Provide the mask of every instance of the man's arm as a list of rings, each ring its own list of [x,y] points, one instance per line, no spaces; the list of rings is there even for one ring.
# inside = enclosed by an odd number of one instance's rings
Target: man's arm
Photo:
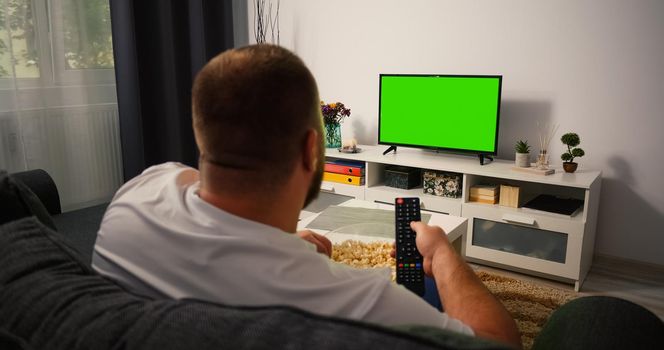
[[[411,222],[411,228],[417,232],[416,243],[418,249],[424,258],[424,272],[435,279],[438,292],[446,313],[451,317],[458,319],[472,328],[477,336],[495,340],[521,348],[522,346],[519,334],[514,320],[503,306],[488,290],[471,269],[452,247],[442,229],[436,226],[429,226],[420,222]]]

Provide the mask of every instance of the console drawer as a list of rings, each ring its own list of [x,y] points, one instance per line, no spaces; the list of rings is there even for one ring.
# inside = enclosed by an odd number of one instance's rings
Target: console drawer
[[[367,200],[391,204],[393,204],[396,197],[416,197],[420,198],[421,209],[429,211],[457,216],[461,216],[461,201],[458,199],[454,199],[421,194],[421,189],[414,189],[406,191],[384,186],[367,187],[365,199]]]
[[[550,218],[492,206],[464,203],[463,210],[464,217],[468,217],[469,223],[468,231],[465,243],[465,256],[487,261],[500,261],[501,264],[575,280],[579,278],[580,250],[582,243],[583,222],[581,220]]]
[[[564,264],[566,261],[566,256],[568,240],[568,234],[557,232],[516,225],[502,223],[478,218],[474,218],[473,223],[472,240],[468,243],[474,246],[497,250],[505,252]]]
[[[364,200],[365,198],[365,190],[364,186],[349,185],[327,181],[323,181],[321,185],[321,191],[354,197],[354,198]]]

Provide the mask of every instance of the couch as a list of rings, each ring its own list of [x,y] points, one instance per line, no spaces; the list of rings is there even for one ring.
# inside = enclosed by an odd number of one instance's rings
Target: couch
[[[194,300],[157,300],[130,292],[90,269],[90,257],[96,233],[105,205],[62,214],[57,200],[57,189],[46,172],[38,171],[28,176],[21,174],[15,177],[0,173],[0,349],[245,349],[365,349],[374,348],[397,349],[503,349],[502,345],[433,328],[417,326],[388,327],[339,318],[320,316],[287,306],[253,307],[236,307]],[[597,297],[583,298],[564,306],[557,312],[536,341],[535,348],[610,348],[614,347],[647,348],[664,343],[664,326],[657,317],[636,305],[622,300]],[[598,320],[611,320],[608,327]],[[580,333],[591,329],[594,336]]]
[[[47,172],[41,169],[37,169],[13,174],[12,177],[24,184],[32,191],[42,204],[52,219],[53,223],[51,227],[64,234],[65,239],[67,239],[69,244],[77,250],[86,263],[91,263],[92,254],[92,250],[95,244],[96,234],[108,203],[99,204],[92,206],[80,209],[62,213],[59,194],[58,190],[53,180]]]

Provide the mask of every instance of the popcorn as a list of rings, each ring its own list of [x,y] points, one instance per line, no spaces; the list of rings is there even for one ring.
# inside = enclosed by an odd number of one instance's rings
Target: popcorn
[[[370,268],[389,267],[392,272],[392,280],[395,281],[395,259],[390,256],[390,252],[392,249],[392,243],[380,242],[365,243],[353,240],[348,240],[338,244],[334,244],[332,254],[332,260],[354,267],[361,268]]]

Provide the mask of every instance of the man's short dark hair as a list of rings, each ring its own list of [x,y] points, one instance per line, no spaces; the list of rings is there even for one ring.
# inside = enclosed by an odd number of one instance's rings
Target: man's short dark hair
[[[288,50],[278,46],[261,44],[226,51],[209,61],[198,74],[194,82],[192,94],[193,126],[201,156],[201,162],[208,162],[226,169],[235,170],[245,179],[255,181],[260,179],[246,179],[254,174],[258,177],[265,176],[262,181],[278,183],[289,176],[305,142],[306,131],[311,128],[321,129],[318,92],[315,79],[299,57]]]

